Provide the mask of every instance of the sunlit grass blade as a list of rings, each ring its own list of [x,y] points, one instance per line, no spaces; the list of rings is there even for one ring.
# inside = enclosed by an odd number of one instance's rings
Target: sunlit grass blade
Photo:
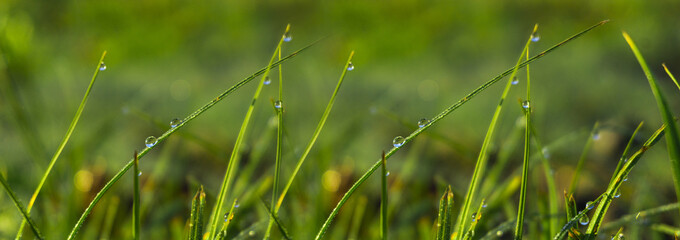
[[[449,185],[445,192],[440,200],[438,216],[437,227],[438,227],[437,234],[437,240],[446,240],[451,239],[451,234],[453,215],[453,194]],[[460,232],[458,235],[462,235]]]
[[[140,206],[141,208],[140,201],[139,178],[140,173],[138,163],[138,152],[136,151],[134,152],[133,183],[133,223],[133,231],[132,233],[133,239],[137,240],[140,239]]]
[[[680,234],[680,228],[673,226],[672,226],[665,224],[654,224],[650,226],[650,229],[655,231],[663,233],[674,237],[674,239],[678,239],[678,238]]]
[[[620,171],[618,171],[609,185],[605,193],[603,194],[604,198],[599,204],[586,231],[587,239],[594,239],[597,235],[605,215],[613,199],[618,197],[617,192],[624,181],[628,174],[637,163],[645,152],[657,142],[668,128],[666,124],[665,124],[657,130],[644,144],[637,152],[635,152],[623,166]]]
[[[575,231],[577,225],[580,221],[582,217],[586,216],[587,218],[587,213],[591,210],[587,208],[586,208],[580,211],[570,219],[567,222],[561,229],[553,239],[553,240],[557,240],[561,239],[567,235],[568,233],[573,238],[577,239],[581,237],[582,236],[579,232]],[[602,199],[605,194],[603,194],[599,196],[599,197],[592,201],[593,202],[598,202]]]
[[[567,220],[568,221],[573,218],[577,215],[577,208],[575,200],[573,196],[574,195],[570,193],[568,194],[565,189],[564,193],[565,205]],[[569,237],[570,240],[574,238]]]
[[[104,51],[95,69],[95,71],[88,86],[84,96],[66,132],[49,163],[48,166],[32,196],[27,206],[27,213],[31,214],[30,213],[35,202],[39,194],[56,162],[64,148],[71,136],[81,116],[88,99],[91,91],[99,72],[101,71],[100,68],[103,63],[104,58],[106,54],[106,51]],[[18,231],[16,239],[20,239],[26,222],[25,223],[25,219],[21,224]]]
[[[664,120],[667,125],[666,143],[671,165],[676,193],[676,197],[680,200],[680,137],[676,123],[675,123],[673,115],[661,90],[657,85],[657,83],[640,52],[634,42],[626,32],[623,32],[623,36],[628,43],[639,63],[647,78],[652,91],[654,95],[659,109]]]
[[[280,220],[271,210],[266,204],[264,201],[262,201],[263,205],[265,208],[271,219],[273,219],[282,235],[284,239],[288,240],[292,239],[287,230],[282,224]]]
[[[628,223],[632,222],[637,221],[642,218],[653,216],[663,213],[677,210],[680,205],[680,203],[673,203],[665,205],[656,207],[635,213],[629,214],[622,217],[616,220],[608,222],[608,223],[603,225],[600,229],[600,231],[606,231],[614,229]]]
[[[599,122],[596,122],[593,127],[586,142],[579,159],[575,170],[572,177],[572,180],[569,187],[568,193],[571,194],[575,193],[575,190],[578,184],[579,179],[582,171],[583,170],[583,166],[590,150],[593,144],[593,138],[594,134],[598,131],[599,126]]]
[[[387,214],[388,197],[387,188],[387,173],[386,166],[385,153],[383,150],[382,157],[383,161],[382,165],[381,186],[381,200],[380,223],[381,226],[380,231],[380,239],[386,240],[388,231]]]
[[[662,65],[664,69],[669,76],[676,85],[680,91],[680,85],[674,76],[667,67],[665,63],[662,64]]]
[[[462,206],[458,216],[457,225],[458,239],[462,239],[464,234],[464,230],[468,228],[467,223],[468,218],[471,207],[478,190],[477,189],[486,170],[486,163],[488,159],[488,149],[491,144],[504,102],[511,87],[517,71],[524,57],[531,42],[531,38],[530,36],[520,54],[512,73],[507,82],[488,128],[479,154],[477,160],[473,174]],[[533,35],[537,30],[537,26],[536,24],[531,34]]]
[[[525,117],[525,131],[524,154],[522,172],[521,176],[522,176],[520,191],[520,195],[517,213],[517,217],[514,234],[514,240],[521,240],[523,234],[524,216],[526,201],[526,195],[528,184],[529,166],[531,138],[531,106],[529,100],[524,100],[526,101],[520,103]]]
[[[189,236],[189,240],[201,240],[203,236],[203,229],[205,201],[205,193],[202,186],[200,186],[194,197],[192,201],[190,220],[189,227],[190,225]]]
[[[475,213],[473,213],[471,217],[472,221],[468,229],[465,233],[463,239],[467,240],[472,239],[472,238],[475,234],[475,230],[477,226],[482,218],[482,209],[486,207],[486,203],[484,198],[482,200]]]
[[[418,128],[404,139],[404,144],[398,147],[394,147],[387,152],[385,157],[388,159],[406,144],[443,118],[445,117],[483,91],[503,78],[516,71],[514,67],[509,69],[485,83],[471,92],[460,100],[449,107],[434,117],[426,124],[422,127]],[[329,215],[322,227],[317,234],[316,239],[320,239],[326,232],[331,222],[345,203],[360,186],[379,168],[382,163],[382,158],[375,162],[348,190],[343,196]],[[559,48],[565,44],[579,37],[595,28],[608,22],[608,20],[604,20],[574,35],[546,50],[523,62],[519,67],[519,69]]]
[[[355,51],[351,51],[347,61],[345,64],[340,77],[336,86],[318,124],[309,142],[305,148],[292,173],[287,183],[283,189],[278,199],[276,206],[273,211],[277,215],[279,210],[284,199],[300,169],[311,149],[314,145],[329,116],[338,93],[341,86],[347,73],[349,64],[351,64],[352,59]]]
[[[45,239],[44,238],[40,232],[36,225],[30,217],[29,213],[27,211],[23,206],[17,197],[15,193],[10,187],[3,176],[0,173],[0,182],[5,190],[8,194],[12,200],[15,205],[22,215],[24,220],[28,222],[31,229],[37,238],[41,239]]]
[[[310,44],[288,55],[280,60],[261,69],[250,76],[240,81],[220,94],[212,100],[195,111],[182,120],[176,127],[169,129],[157,138],[157,142],[154,146],[145,148],[140,151],[138,155],[139,159],[143,158],[149,151],[157,146],[175,132],[194,119],[202,114],[216,104],[238,89],[257,77],[263,74],[271,68],[275,67],[292,58],[317,43],[318,41]],[[114,175],[95,196],[74,226],[67,239],[73,239],[94,207],[111,187],[132,167],[134,160],[131,160]]]

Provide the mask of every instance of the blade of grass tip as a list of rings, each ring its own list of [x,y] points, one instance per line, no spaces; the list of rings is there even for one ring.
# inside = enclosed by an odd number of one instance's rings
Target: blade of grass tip
[[[573,194],[568,194],[565,189],[564,193],[565,205],[567,220],[568,221],[574,217],[577,213],[577,208],[575,200],[573,196]],[[571,240],[574,238],[570,237],[567,239]]]
[[[222,211],[222,206],[225,200],[235,173],[238,167],[236,166],[240,157],[240,148],[248,128],[252,114],[255,108],[255,104],[259,96],[264,84],[264,82],[268,76],[270,68],[267,68],[258,85],[254,94],[253,99],[247,111],[237,137],[228,162],[227,168],[219,193],[213,213],[212,222],[210,230],[210,236],[213,238],[217,236],[217,230],[218,220]],[[281,38],[269,62],[270,67],[274,62],[283,42],[283,38]],[[281,105],[280,100],[277,104]]]
[[[287,183],[283,189],[279,197],[275,208],[273,213],[277,214],[284,199],[300,169],[311,149],[314,145],[329,116],[340,88],[343,82],[354,54],[354,50],[350,54],[341,74],[340,78],[333,92],[325,110],[310,140],[297,163]]]
[[[475,234],[475,229],[482,217],[482,209],[486,207],[486,203],[484,198],[482,200],[475,213],[471,216],[472,222],[469,228],[466,233],[465,231],[464,238],[466,240],[472,239],[472,238]]]
[[[629,214],[622,217],[616,220],[608,222],[608,223],[602,226],[601,231],[607,231],[631,222],[636,221],[641,217],[647,217],[652,216],[663,213],[676,210],[680,205],[680,203],[673,203],[665,205],[656,207],[635,213]]]
[[[437,226],[437,234],[436,239],[439,240],[445,239],[444,236],[444,224],[443,226],[444,219],[446,215],[446,197],[448,193],[448,189],[447,189],[442,196],[439,203],[438,213]]]
[[[615,177],[621,169],[627,160],[627,154],[638,132],[641,128],[644,123],[645,122],[640,122],[637,127],[634,131],[629,140],[625,148],[619,161],[612,177],[610,180],[609,184],[611,184],[615,179]]]
[[[138,154],[139,159],[143,158],[150,150],[157,146],[166,139],[173,133],[178,130],[191,121],[202,114],[216,104],[238,89],[257,77],[263,74],[271,68],[278,66],[284,62],[289,60],[319,42],[321,40],[318,40],[288,55],[281,60],[267,66],[261,69],[250,76],[240,81],[220,94],[215,98],[192,113],[181,121],[178,125],[164,132],[161,136],[157,138],[157,144],[143,149]],[[69,235],[68,239],[73,239],[94,207],[108,190],[132,167],[134,160],[130,160],[127,164],[120,169],[104,186],[96,195],[82,214]]]
[[[624,236],[622,232],[623,232],[623,227],[619,228],[619,229],[614,236],[618,237],[614,240],[624,240]]]
[[[140,202],[139,179],[139,175],[142,173],[139,171],[138,160],[138,152],[135,150],[134,155],[135,162],[134,160],[133,184],[133,231],[132,233],[133,239],[137,240],[140,239]]]
[[[605,215],[613,199],[618,197],[619,193],[618,193],[620,186],[625,178],[646,151],[657,142],[668,128],[666,124],[665,124],[657,130],[644,144],[641,148],[630,157],[630,160],[625,163],[620,171],[615,174],[613,181],[609,184],[605,194],[604,201],[599,202],[598,206],[586,231],[588,239],[594,239],[598,232]]]
[[[81,116],[88,99],[91,91],[99,72],[103,70],[102,67],[104,63],[103,61],[105,56],[107,52],[105,50],[102,54],[83,98],[66,132],[49,163],[48,166],[32,196],[27,206],[27,211],[29,214],[40,192],[46,181],[46,180],[60,155],[71,136]],[[24,219],[20,225],[19,230],[17,234],[16,239],[20,239],[26,222]]]
[[[531,37],[529,37],[523,49],[507,82],[488,128],[480,151],[465,199],[460,211],[457,222],[458,230],[458,239],[462,239],[464,236],[465,229],[468,228],[467,223],[468,218],[471,207],[478,190],[477,189],[486,170],[486,163],[488,159],[488,150],[494,135],[496,126],[506,97],[511,87],[517,71],[526,53],[531,42]],[[535,33],[537,29],[537,25],[536,25],[531,35]]]
[[[598,131],[599,127],[599,122],[596,122],[593,127],[587,140],[580,157],[573,175],[572,180],[569,187],[568,193],[573,194],[578,184],[579,178],[581,174],[585,160],[587,157],[591,147],[592,147],[594,134]]]
[[[509,69],[485,83],[471,92],[460,100],[449,107],[433,118],[426,124],[424,126],[417,129],[404,139],[404,144],[391,148],[386,154],[386,159],[388,159],[402,147],[431,126],[467,102],[475,96],[508,75],[515,71],[514,68]],[[320,239],[325,233],[331,222],[349,197],[379,168],[382,163],[382,159],[379,159],[376,163],[359,178],[348,190],[337,204],[318,233],[316,239]],[[608,22],[610,20],[604,20],[570,37],[546,50],[523,62],[519,67],[519,69],[561,47],[565,44],[602,25]]]
[[[205,193],[201,184],[192,201],[192,205],[190,219],[190,233],[189,240],[198,240],[202,239],[203,235],[203,222],[205,202]]]
[[[669,76],[676,85],[680,91],[680,85],[672,73],[670,72],[665,63],[662,64],[662,65],[664,69]]]
[[[230,209],[229,212],[224,215],[224,223],[219,233],[215,239],[220,239],[218,240],[226,239],[228,227],[233,220],[235,213],[235,209],[239,207],[238,200],[239,199],[235,199],[232,204]]]
[[[383,162],[382,163],[381,190],[381,201],[380,222],[381,226],[380,231],[380,239],[386,240],[388,231],[387,214],[388,195],[387,192],[387,174],[385,157],[385,153],[383,150],[382,155]]]
[[[15,205],[22,215],[24,220],[27,221],[33,232],[38,239],[44,239],[44,238],[39,230],[36,225],[30,217],[30,216],[17,197],[15,193],[10,187],[3,176],[0,173],[0,182],[5,190],[8,194],[14,203]]]
[[[453,198],[453,194],[449,185],[445,192],[440,200],[437,225],[438,229],[437,233],[437,240],[444,240],[451,239],[451,222],[453,213],[452,212]]]
[[[655,231],[673,236],[676,240],[679,234],[680,236],[680,228],[679,228],[665,224],[654,224],[650,226],[650,230],[651,229]]]
[[[270,218],[274,219],[275,222],[284,239],[290,240],[292,238],[289,234],[287,230],[282,224],[280,220],[271,210],[266,204],[263,200],[262,202],[262,206],[263,205],[267,212],[270,216]]]
[[[530,104],[527,100],[521,103],[522,111],[524,112],[525,120],[525,131],[524,154],[522,172],[522,177],[520,191],[520,197],[518,207],[514,238],[516,240],[521,240],[523,234],[524,212],[525,207],[526,203],[526,195],[528,184],[528,176],[529,162],[530,156],[531,118],[531,108]]]
[[[657,84],[655,79],[647,65],[643,57],[634,42],[626,32],[623,32],[623,36],[628,43],[638,61],[648,80],[651,89],[655,97],[657,104],[665,123],[667,124],[667,132],[666,136],[667,148],[672,169],[675,188],[677,198],[680,199],[680,135],[672,114],[666,100]]]
[[[276,146],[275,167],[274,176],[271,199],[271,209],[275,209],[275,206],[278,192],[279,184],[279,178],[281,163],[282,151],[283,129],[283,108],[282,104],[283,100],[283,88],[282,69],[279,64],[279,96],[277,101],[273,103],[274,108],[277,118],[277,135]],[[270,235],[271,228],[273,224],[275,219],[271,216],[263,238],[264,239],[268,239]],[[289,35],[290,28],[290,24],[288,24],[285,32],[282,38],[282,42],[285,37]],[[281,59],[281,49],[280,47],[278,53],[278,58]]]
[[[554,240],[558,240],[563,238],[567,233],[572,234],[571,236],[577,239],[579,239],[581,235],[579,234],[577,230],[573,231],[583,216],[587,217],[587,212],[591,210],[587,208],[585,208],[579,212],[570,219],[567,222],[561,229],[561,231],[552,239]],[[601,198],[602,199],[605,194],[603,194],[591,202],[599,202]]]

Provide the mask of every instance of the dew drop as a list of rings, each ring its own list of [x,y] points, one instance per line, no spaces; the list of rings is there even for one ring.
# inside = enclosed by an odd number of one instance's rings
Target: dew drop
[[[543,155],[546,159],[550,158],[550,152],[548,148],[547,147],[543,147],[541,151]]]
[[[292,40],[292,36],[291,36],[290,32],[286,32],[283,36],[283,41],[286,42],[290,42]]]
[[[588,224],[590,220],[588,216],[584,214],[579,220],[579,223],[582,225],[586,225]]]
[[[540,37],[539,33],[535,33],[531,35],[531,41],[534,42],[538,42],[540,39]]]
[[[140,172],[138,172],[137,176],[141,176],[142,174],[141,170]]]
[[[529,109],[530,106],[530,102],[527,100],[526,100],[522,102],[522,107],[525,109]]]
[[[628,176],[625,176],[623,180],[624,182],[627,181],[628,181]]]
[[[471,217],[472,217],[472,222],[476,222],[477,218],[477,213],[473,213]]]
[[[237,202],[234,206],[234,208],[239,208],[240,206],[241,205]]]
[[[390,172],[388,170],[385,175],[385,176],[389,176],[390,174]]]
[[[429,119],[424,118],[420,119],[417,123],[418,127],[421,128],[428,124],[431,121],[427,120]]]
[[[482,208],[486,208],[488,205],[485,203],[483,203]]]
[[[271,82],[271,80],[269,76],[265,77],[263,84],[265,85],[269,85]]]
[[[396,147],[401,147],[405,142],[405,138],[402,137],[402,136],[398,136],[393,139],[393,146]]]
[[[621,190],[619,189],[617,189],[613,196],[615,198],[619,198],[621,195]]]
[[[175,118],[171,120],[170,125],[171,128],[174,128],[178,126],[182,123],[182,120],[178,119],[179,118]]]
[[[99,67],[99,71],[103,71],[107,69],[107,67],[105,63],[103,62],[101,62]]]
[[[598,140],[600,139],[600,135],[599,131],[595,131],[597,132],[593,133],[592,138],[594,140]]]
[[[616,240],[625,240],[625,237],[623,233],[619,233],[617,237],[619,238]]]
[[[501,236],[503,235],[503,231],[499,230],[497,231],[496,232],[496,236],[500,237]]]
[[[593,201],[590,201],[586,203],[586,208],[589,210],[593,209],[595,204]]]
[[[519,83],[519,79],[515,76],[515,78],[514,76],[511,82],[512,85],[517,85]]]
[[[145,139],[145,145],[148,147],[153,147],[157,142],[157,138],[154,137],[154,136],[150,136]]]
[[[255,235],[255,231],[252,231],[252,230],[248,232],[249,237],[250,236],[254,236]]]
[[[355,68],[352,62],[349,62],[347,68],[348,72],[349,71],[355,70],[353,69]]]
[[[274,106],[275,108],[280,109],[282,108],[282,102],[281,100],[277,100],[276,102],[275,100]]]
[[[228,221],[229,217],[229,213],[228,212],[224,214],[224,220],[225,222]]]

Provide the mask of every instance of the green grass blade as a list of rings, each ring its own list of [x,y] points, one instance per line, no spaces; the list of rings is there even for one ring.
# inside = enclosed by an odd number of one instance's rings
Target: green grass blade
[[[635,213],[629,214],[622,217],[616,220],[611,221],[604,225],[599,229],[602,231],[608,231],[619,227],[631,222],[638,221],[639,218],[644,217],[648,217],[667,212],[673,211],[680,207],[680,203],[672,203],[665,205],[656,207]]]
[[[215,98],[192,113],[181,121],[181,123],[175,127],[168,130],[157,138],[157,142],[154,146],[145,148],[140,151],[138,157],[141,159],[152,149],[164,141],[172,134],[194,119],[202,114],[216,104],[238,89],[257,77],[263,74],[271,68],[275,67],[292,58],[317,43],[318,41],[310,44],[288,55],[281,60],[274,63],[261,69],[250,76],[242,80],[220,94]],[[113,176],[96,195],[82,214],[69,235],[68,239],[73,239],[94,207],[108,190],[132,167],[134,160],[131,160]]]
[[[284,199],[300,169],[311,149],[315,143],[320,133],[324,126],[332,108],[337,95],[345,77],[354,54],[354,51],[352,51],[349,56],[347,62],[346,62],[339,80],[334,91],[331,96],[326,108],[310,140],[297,163],[287,183],[283,189],[278,199],[274,213],[277,214]]]
[[[498,105],[497,105],[483,142],[475,167],[469,187],[458,217],[457,223],[458,227],[458,239],[462,239],[464,234],[464,230],[468,228],[467,223],[468,218],[471,207],[478,190],[477,189],[486,170],[486,163],[488,159],[488,149],[491,144],[504,102],[511,87],[513,79],[524,57],[531,42],[531,38],[530,36],[525,45],[507,82],[502,94]],[[532,35],[536,32],[538,26],[535,26]]]
[[[606,213],[613,199],[617,197],[615,195],[623,181],[628,175],[628,174],[637,163],[645,152],[657,142],[668,128],[666,124],[665,124],[655,132],[644,144],[638,151],[633,154],[630,158],[616,174],[613,178],[614,179],[609,185],[604,195],[604,201],[600,201],[597,208],[587,229],[586,232],[588,239],[594,239],[597,234]]]
[[[205,193],[202,186],[200,186],[194,197],[192,201],[192,205],[190,219],[190,229],[189,240],[199,240],[203,239],[203,225],[205,202]]]
[[[662,65],[664,69],[669,76],[676,85],[680,91],[680,85],[672,73],[670,72],[665,63],[662,64]]]
[[[263,200],[263,205],[268,213],[271,219],[273,219],[282,235],[284,239],[288,240],[292,239],[287,230],[282,224],[280,220],[271,210],[266,204]]]
[[[215,239],[226,239],[228,227],[233,220],[235,213],[235,209],[237,208],[238,204],[238,199],[235,199],[233,202],[229,211],[224,217],[224,224],[223,224],[221,229],[220,229],[219,233]]]
[[[573,194],[568,194],[565,189],[564,193],[565,205],[567,220],[568,221],[573,218],[577,215],[577,208],[575,200],[573,196]],[[569,230],[573,232],[574,229]],[[568,239],[572,239],[570,236]]]
[[[623,32],[623,36],[628,43],[639,63],[647,78],[652,91],[655,97],[657,104],[665,123],[667,126],[667,132],[666,136],[667,148],[671,165],[676,193],[677,198],[680,199],[680,137],[676,123],[665,98],[649,68],[634,42],[627,33]]]
[[[347,235],[347,239],[358,239],[358,235],[362,225],[362,220],[364,216],[367,205],[367,198],[364,196],[360,196],[357,200],[355,205],[355,209],[352,218],[352,224],[349,232]]]
[[[101,228],[100,233],[99,239],[110,239],[112,232],[112,231],[117,213],[118,207],[119,209],[120,200],[117,196],[113,196],[108,204],[109,204],[107,210],[106,208],[106,213],[105,217],[104,222]]]
[[[47,168],[41,179],[30,200],[27,206],[27,211],[29,214],[39,194],[56,162],[64,148],[71,136],[81,116],[88,99],[91,91],[99,72],[101,71],[100,68],[106,54],[106,51],[104,51],[95,69],[95,71],[90,82],[83,98],[66,132],[49,163]],[[20,239],[26,222],[25,220],[21,223],[16,239]]]
[[[599,122],[596,122],[593,127],[583,149],[572,178],[572,180],[570,184],[568,192],[569,194],[573,194],[578,184],[579,178],[581,174],[582,168],[583,170],[583,165],[593,144],[593,138],[594,134],[598,131],[599,126]]]
[[[133,185],[133,231],[132,233],[133,239],[137,240],[140,239],[140,198],[139,181],[139,177],[140,173],[138,163],[138,153],[136,150],[134,154],[134,158]]]
[[[627,154],[639,130],[642,126],[644,122],[640,122],[638,126],[634,131],[629,140],[625,148],[619,161],[612,177],[610,180],[609,184],[611,184],[615,179],[615,177],[621,169],[627,160]]]
[[[524,112],[525,118],[525,135],[524,154],[522,172],[522,177],[520,191],[520,196],[518,208],[517,217],[514,234],[514,240],[521,240],[523,235],[524,215],[525,208],[526,202],[526,195],[528,184],[528,174],[530,154],[531,120],[531,107],[529,102],[526,109],[522,106]]]
[[[577,239],[580,239],[580,234],[578,234],[578,232],[574,232],[573,230],[577,225],[581,217],[585,216],[590,209],[586,208],[579,212],[570,219],[567,222],[553,239],[554,240],[558,240],[563,238],[568,233],[577,233],[572,235],[570,235]],[[591,202],[599,202],[601,198],[602,199],[605,194],[603,194]]]
[[[484,208],[486,204],[485,199],[482,199],[482,200],[475,213],[471,216],[472,222],[469,228],[468,229],[465,233],[463,239],[467,240],[472,239],[472,238],[475,234],[474,232],[478,224],[482,217],[482,209]]]
[[[437,122],[442,119],[480,93],[503,78],[511,74],[515,69],[514,67],[509,69],[485,83],[471,92],[460,100],[449,107],[433,118],[424,126],[417,129],[405,138],[404,144],[398,147],[394,147],[386,153],[386,159],[388,159],[406,144]],[[348,199],[380,166],[382,163],[382,159],[380,159],[358,179],[343,196],[329,215],[322,227],[317,234],[316,239],[320,239],[326,232],[331,222]],[[608,22],[608,20],[604,20],[574,35],[529,59],[520,64],[519,69],[534,61],[546,55],[559,48],[565,44]]]
[[[388,203],[387,182],[387,173],[386,166],[385,153],[383,150],[382,157],[383,161],[382,164],[381,187],[381,200],[380,223],[381,226],[380,231],[380,239],[386,240],[388,235],[387,208]]]
[[[14,192],[6,181],[4,177],[0,173],[0,182],[5,190],[8,194],[14,203],[15,205],[22,215],[24,220],[27,221],[32,230],[36,237],[40,239],[44,239],[44,238],[40,232],[36,225],[30,217],[29,213],[28,213],[19,200]]]
[[[451,233],[453,214],[452,209],[453,211],[453,194],[449,185],[448,187],[440,200],[437,225],[438,229],[437,234],[437,240],[444,240],[451,239]]]

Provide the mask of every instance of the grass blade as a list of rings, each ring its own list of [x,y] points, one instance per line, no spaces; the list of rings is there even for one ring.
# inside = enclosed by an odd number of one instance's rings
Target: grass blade
[[[565,189],[564,193],[565,201],[565,208],[566,212],[567,220],[568,221],[573,218],[577,215],[577,208],[575,200],[572,193],[568,194]],[[573,228],[568,231],[573,231],[576,229],[572,229],[575,227],[570,227]],[[570,240],[574,238],[569,237]]]
[[[609,184],[611,184],[615,179],[615,177],[621,169],[627,160],[626,156],[639,130],[642,126],[644,122],[640,122],[638,126],[634,131],[631,136],[625,148],[619,161],[612,177]]]
[[[385,153],[383,150],[382,157],[383,160],[382,165],[381,188],[381,202],[380,221],[381,225],[380,232],[380,239],[386,240],[388,231],[387,214],[388,197],[387,190],[387,177],[388,171],[387,173],[386,166]]]
[[[202,114],[216,104],[238,89],[257,77],[263,74],[270,68],[275,67],[292,58],[317,43],[318,41],[310,44],[288,55],[282,59],[261,69],[250,76],[240,81],[220,94],[215,98],[203,106],[198,109],[182,120],[180,124],[173,128],[171,128],[157,138],[157,142],[154,146],[145,148],[140,151],[138,157],[141,159],[152,149],[157,146],[166,139],[173,133],[178,130],[191,121]],[[73,239],[94,207],[108,190],[132,167],[134,160],[131,160],[113,176],[95,196],[74,226],[67,239]]]
[[[224,217],[225,219],[221,229],[219,233],[215,239],[220,239],[218,240],[226,239],[228,227],[233,220],[235,214],[235,210],[238,206],[238,199],[235,199],[233,202],[231,207],[229,211]]]
[[[453,194],[449,185],[442,197],[440,201],[438,216],[438,220],[437,224],[438,228],[437,240],[446,240],[452,238],[451,234],[451,229],[452,225],[451,221],[453,217]]]
[[[190,219],[190,223],[189,240],[199,240],[203,239],[203,222],[205,203],[205,193],[202,186],[200,186],[192,201],[192,205]]]
[[[134,160],[133,183],[133,231],[132,233],[133,239],[137,240],[140,239],[140,200],[139,179],[139,175],[141,175],[138,164],[138,153],[139,152],[135,151],[134,156]]]
[[[35,235],[38,239],[44,239],[44,238],[40,232],[36,225],[30,217],[29,213],[28,213],[19,200],[14,192],[6,181],[4,177],[0,173],[0,182],[10,197],[13,201],[15,205],[22,215],[24,220],[28,222],[31,229]]]
[[[680,91],[680,85],[672,73],[670,72],[665,63],[662,64],[662,65],[664,69],[669,76],[676,85]]]
[[[572,178],[568,192],[569,194],[573,194],[578,184],[578,181],[582,171],[584,162],[587,157],[589,151],[593,144],[593,138],[594,134],[598,131],[599,126],[599,122],[596,122],[593,127],[583,149],[576,168]]]
[[[266,204],[263,200],[263,205],[267,211],[270,216],[271,219],[274,219],[274,221],[279,229],[279,230],[283,236],[284,239],[288,240],[292,239],[289,234],[285,227],[284,227],[280,221],[280,220],[271,210]]]
[[[642,217],[654,216],[655,215],[666,212],[673,211],[680,207],[680,203],[673,203],[661,206],[660,206],[642,211],[635,213],[626,215],[614,221],[609,222],[600,228],[601,231],[606,231],[614,229],[623,225],[637,220]]]
[[[673,177],[677,198],[680,199],[680,137],[676,123],[665,98],[662,92],[658,86],[655,79],[634,42],[626,32],[623,32],[623,36],[628,43],[646,76],[652,91],[655,97],[657,104],[665,123],[667,126],[667,132],[666,136],[667,148],[673,173]]]
[[[94,73],[83,98],[66,132],[49,163],[47,168],[41,179],[30,200],[27,206],[27,213],[31,214],[30,213],[35,202],[41,190],[45,183],[47,178],[51,172],[66,144],[70,138],[81,116],[88,99],[93,86],[103,63],[104,58],[106,55],[106,51],[104,51],[97,65]],[[20,239],[26,222],[25,220],[21,223],[16,239]]]
[[[524,113],[525,117],[525,136],[524,153],[522,173],[522,177],[520,191],[520,196],[518,208],[517,219],[516,221],[514,239],[517,240],[521,240],[523,234],[524,212],[525,207],[526,203],[526,195],[528,183],[528,176],[529,162],[530,156],[531,118],[531,108],[529,100],[522,103],[522,109]]]
[[[452,105],[430,120],[430,122],[423,126],[417,129],[405,138],[404,142],[401,146],[390,149],[386,154],[386,159],[388,159],[402,147],[437,122],[442,119],[480,93],[503,78],[515,71],[514,68],[509,69],[485,83],[471,92],[460,100]],[[320,239],[326,232],[331,222],[335,217],[341,208],[352,194],[379,168],[382,163],[382,159],[380,159],[358,179],[343,196],[329,215],[322,227],[317,234],[316,239]],[[546,50],[523,62],[519,67],[519,69],[559,48],[565,44],[608,22],[608,20],[604,20],[574,35]]]

